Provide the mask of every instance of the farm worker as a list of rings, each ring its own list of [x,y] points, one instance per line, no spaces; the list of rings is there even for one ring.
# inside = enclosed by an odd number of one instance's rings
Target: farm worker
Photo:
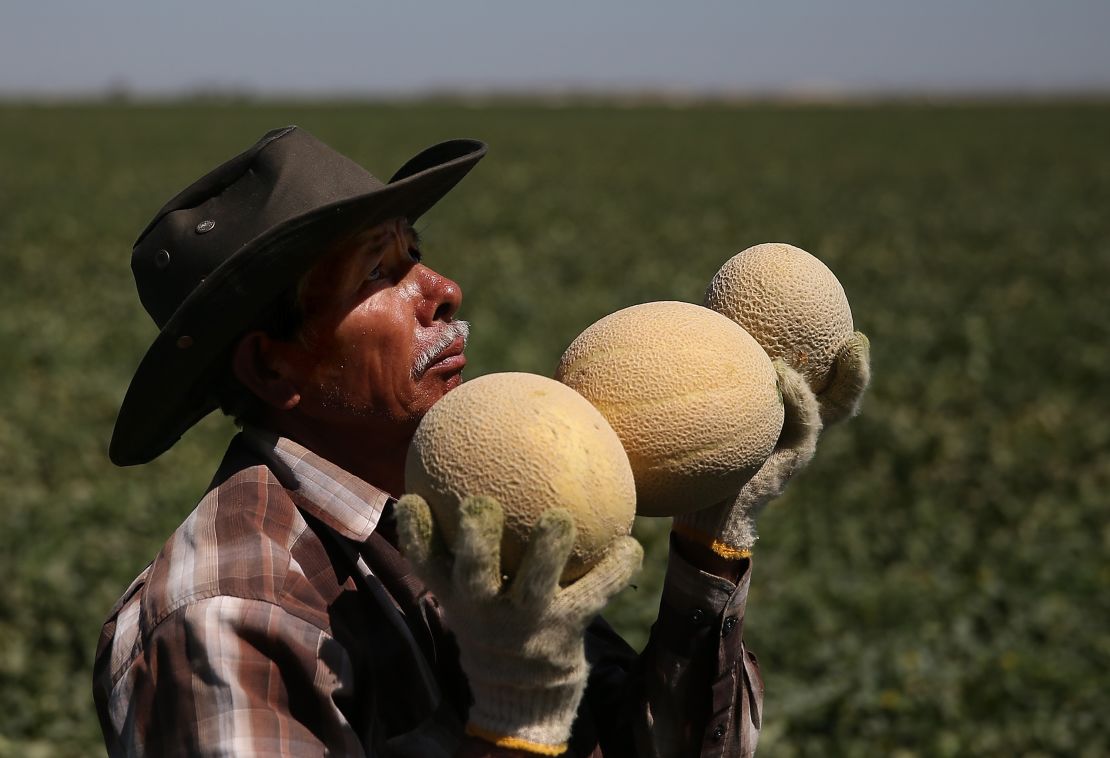
[[[638,656],[594,613],[631,578],[640,558],[637,550],[616,551],[570,587],[577,602],[501,621],[519,647],[471,651],[481,670],[464,670],[448,618],[489,625],[484,606],[466,607],[466,592],[455,592],[446,611],[422,583],[397,545],[419,553],[420,514],[397,507],[407,446],[423,413],[461,381],[468,326],[456,318],[462,296],[458,284],[424,265],[413,224],[465,176],[487,151],[477,140],[452,140],[419,152],[385,183],[297,127],[279,128],[183,190],[163,207],[138,238],[131,261],[141,301],[160,330],[133,377],[115,425],[109,457],[124,467],[154,460],[200,419],[219,406],[241,426],[200,503],[122,596],[102,629],[94,670],[94,696],[110,755],[226,755],[514,756],[527,755],[749,755],[760,729],[762,685],[755,660],[741,640],[751,561],[721,557],[696,541],[673,536],[662,603],[647,649]],[[491,544],[496,505],[461,517],[473,538],[455,549],[455,576],[463,582]],[[810,450],[820,424],[812,392],[786,392],[793,434],[784,434],[783,449]],[[721,506],[723,535],[747,516],[741,499]]]

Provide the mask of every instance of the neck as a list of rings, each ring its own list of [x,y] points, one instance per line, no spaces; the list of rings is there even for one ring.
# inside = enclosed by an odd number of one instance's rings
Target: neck
[[[277,433],[291,439],[331,462],[396,498],[404,494],[404,472],[406,455],[414,430],[383,424],[368,428],[362,425],[337,428],[295,423],[289,423],[290,419],[280,419],[267,425]]]

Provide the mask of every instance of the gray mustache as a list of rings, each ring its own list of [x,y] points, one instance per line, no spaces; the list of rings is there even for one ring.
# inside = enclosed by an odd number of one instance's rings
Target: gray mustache
[[[412,375],[415,379],[423,374],[442,351],[446,349],[457,339],[461,337],[465,347],[469,337],[470,324],[466,321],[458,320],[445,324],[435,342],[422,352],[413,365]]]

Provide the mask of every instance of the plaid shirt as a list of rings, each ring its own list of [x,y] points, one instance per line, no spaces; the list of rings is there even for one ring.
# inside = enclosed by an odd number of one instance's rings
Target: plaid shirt
[[[293,755],[450,756],[460,746],[470,698],[454,642],[438,605],[391,544],[391,499],[381,491],[287,439],[250,429],[234,440],[208,494],[122,596],[103,627],[94,667],[94,696],[110,755]],[[747,756],[754,752],[760,724],[762,684],[754,657],[742,645],[742,623],[750,572],[736,585],[693,569],[672,551],[659,615],[646,650],[637,656],[600,618],[588,629],[586,645],[592,671],[571,739],[570,754]]]

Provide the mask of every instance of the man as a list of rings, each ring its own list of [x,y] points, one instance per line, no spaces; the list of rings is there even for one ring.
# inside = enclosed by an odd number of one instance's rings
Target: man
[[[639,550],[630,537],[587,575],[564,589],[556,581],[574,533],[561,512],[547,513],[533,535],[534,557],[518,583],[505,587],[497,565],[501,510],[482,497],[463,503],[459,538],[448,554],[424,503],[403,495],[403,458],[420,417],[461,381],[468,327],[454,318],[462,300],[458,285],[424,265],[413,224],[482,158],[486,146],[471,140],[446,141],[415,156],[385,184],[298,128],[274,131],[170,200],[138,238],[132,264],[142,302],[161,330],[136,372],[117,419],[109,456],[119,465],[143,464],[165,451],[197,420],[221,405],[243,424],[202,501],[113,608],[98,645],[93,692],[111,755],[558,755],[749,755],[759,734],[762,687],[754,657],[744,650],[741,629],[750,571],[751,516],[811,454],[825,406],[850,411],[861,393],[866,341],[844,351],[842,381],[819,402],[792,371],[781,368],[789,421],[755,499],[743,495],[676,526],[660,615],[646,651],[638,657],[595,615],[638,566]]]

